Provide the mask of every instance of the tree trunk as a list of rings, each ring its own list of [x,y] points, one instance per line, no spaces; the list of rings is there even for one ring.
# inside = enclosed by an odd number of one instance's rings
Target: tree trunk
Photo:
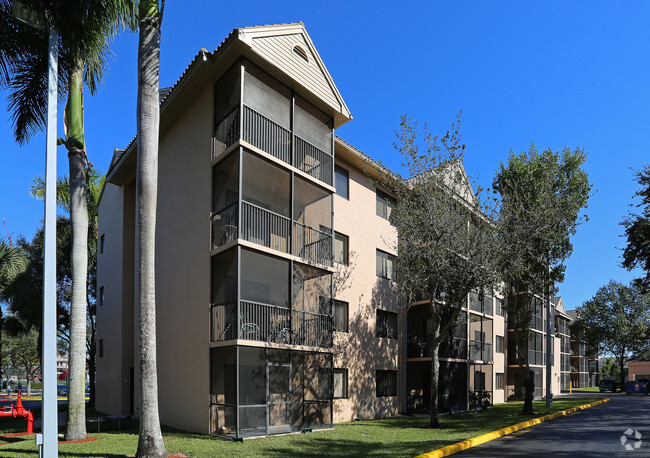
[[[85,387],[86,353],[86,319],[88,248],[88,210],[86,194],[86,160],[83,121],[83,65],[78,63],[71,76],[69,95],[65,113],[66,137],[66,144],[68,151],[70,173],[69,182],[70,204],[70,216],[72,231],[71,267],[72,273],[72,295],[70,307],[70,336],[68,402],[68,413],[65,437],[65,441],[82,440],[86,438]]]
[[[138,315],[138,326],[140,417],[140,429],[136,457],[166,457],[167,453],[163,441],[159,421],[156,348],[155,262],[155,234],[157,191],[159,125],[159,69],[160,47],[160,25],[158,21],[158,1],[146,0],[140,2],[140,24],[138,58],[137,142],[136,215],[136,280],[135,284]]]
[[[529,369],[527,376],[525,379],[525,386],[524,405],[522,410],[522,414],[529,415],[533,415],[533,403],[535,383],[534,378],[534,372]]]
[[[439,357],[440,335],[440,320],[435,318],[435,314],[432,314],[433,318],[433,336],[431,352],[431,367],[430,420],[429,426],[433,428],[440,428],[439,415],[439,398],[438,394],[439,386]]]
[[[624,369],[625,359],[625,354],[623,354],[619,359],[618,357],[619,362],[620,372],[619,378],[620,376],[620,384],[621,392],[622,392],[626,391],[625,368]]]

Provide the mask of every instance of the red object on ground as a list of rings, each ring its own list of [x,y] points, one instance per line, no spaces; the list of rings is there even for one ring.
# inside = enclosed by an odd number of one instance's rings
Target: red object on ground
[[[11,409],[5,410],[0,410],[0,417],[11,417],[15,418],[20,417],[26,418],[27,422],[27,429],[26,434],[30,434],[33,433],[33,422],[34,420],[32,412],[29,410],[24,408],[22,403],[20,390],[19,389],[16,405],[11,404]]]

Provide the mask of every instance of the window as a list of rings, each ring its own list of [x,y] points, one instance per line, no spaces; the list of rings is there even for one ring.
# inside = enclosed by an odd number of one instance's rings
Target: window
[[[498,298],[495,298],[495,314],[500,316],[504,316],[504,312],[502,304],[502,300]]]
[[[99,304],[100,306],[104,305],[104,287],[102,286],[99,291]]]
[[[318,399],[330,399],[332,395],[331,386],[331,374],[332,376],[331,368],[318,368]]]
[[[336,399],[344,399],[348,397],[348,369],[334,369],[334,388],[333,397]]]
[[[348,332],[348,303],[342,301],[334,300],[334,323],[335,331]]]
[[[99,343],[98,354],[99,357],[103,357],[104,351],[104,343],[103,339],[99,339]]]
[[[340,264],[348,265],[349,261],[349,240],[348,236],[335,232],[334,253],[334,261]]]
[[[376,370],[376,397],[397,396],[397,371],[391,370]]]
[[[376,214],[382,218],[390,221],[391,212],[394,207],[394,199],[389,196],[385,193],[377,189],[376,194]]]
[[[395,268],[396,260],[395,256],[387,253],[377,249],[376,254],[376,272],[377,276],[384,278],[390,279],[394,281],[396,280],[396,272]]]
[[[502,373],[496,373],[495,376],[495,389],[504,389],[504,374]]]
[[[397,313],[395,313],[377,309],[376,326],[376,336],[381,337],[397,339]]]
[[[335,166],[335,184],[336,194],[337,194],[346,199],[349,199],[349,176],[348,171],[339,166]]]
[[[105,234],[102,234],[100,237],[100,242],[99,247],[100,253],[102,253],[104,252],[105,242]]]
[[[504,337],[502,336],[498,336],[497,334],[496,339],[496,352],[499,353],[504,353]]]

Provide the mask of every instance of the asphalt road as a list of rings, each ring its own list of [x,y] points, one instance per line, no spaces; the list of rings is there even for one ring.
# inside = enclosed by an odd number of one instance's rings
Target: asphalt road
[[[568,416],[557,418],[518,432],[469,449],[456,455],[460,457],[577,457],[611,457],[642,456],[650,457],[650,396],[626,395],[621,393],[611,394],[587,393],[588,397],[609,397],[612,401]]]

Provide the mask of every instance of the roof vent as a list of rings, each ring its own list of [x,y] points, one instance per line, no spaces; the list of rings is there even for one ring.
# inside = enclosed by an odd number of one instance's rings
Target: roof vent
[[[309,58],[307,53],[303,47],[299,45],[295,45],[293,48],[293,52],[300,56],[302,58],[307,62],[309,62]]]

